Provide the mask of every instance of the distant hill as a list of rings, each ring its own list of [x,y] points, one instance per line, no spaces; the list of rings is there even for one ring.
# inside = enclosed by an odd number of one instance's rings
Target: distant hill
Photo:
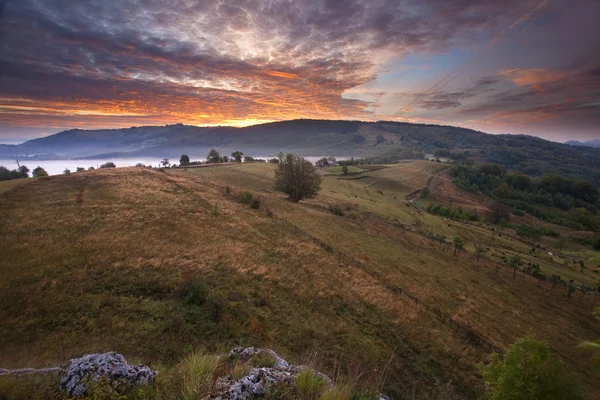
[[[382,121],[374,122],[320,120],[301,120],[270,123],[241,128],[231,127],[200,127],[183,125],[151,126],[104,130],[69,130],[14,146],[0,146],[0,158],[12,158],[16,155],[25,160],[29,157],[53,159],[60,158],[82,158],[163,157],[178,159],[181,154],[187,154],[194,159],[203,158],[211,148],[217,148],[223,155],[239,149],[249,156],[272,157],[280,151],[292,152],[306,156],[337,156],[370,157],[382,162],[411,158],[421,158],[426,154],[434,154],[440,157],[471,158],[477,161],[497,163],[508,169],[521,171],[531,175],[550,173],[589,180],[600,187],[600,149],[586,145],[580,146],[551,142],[540,138],[524,135],[493,135],[459,127]]]
[[[600,147],[600,139],[593,139],[595,140],[591,140],[583,142],[572,140],[566,142],[564,143],[570,145],[575,146],[579,146],[596,147]]]

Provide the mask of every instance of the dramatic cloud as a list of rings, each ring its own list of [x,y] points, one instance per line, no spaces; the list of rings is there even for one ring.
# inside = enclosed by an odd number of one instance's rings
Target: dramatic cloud
[[[28,127],[48,130],[72,127],[113,127],[180,122],[191,124],[245,124],[293,118],[327,118],[423,120],[487,127],[494,123],[489,117],[508,111],[519,113],[524,107],[506,108],[510,101],[531,101],[529,109],[548,105],[535,102],[542,96],[563,96],[565,91],[577,94],[574,107],[580,109],[598,93],[585,89],[589,82],[598,82],[597,57],[586,50],[564,60],[574,65],[556,65],[547,59],[542,66],[521,64],[522,31],[544,32],[567,23],[572,14],[553,9],[547,0],[296,0],[241,0],[99,0],[77,1],[51,0],[8,0],[0,4],[0,122],[0,136],[15,127]],[[598,42],[589,32],[591,22],[586,20],[573,27],[590,47]],[[515,63],[493,60],[498,49],[510,49]],[[410,63],[414,57],[433,58],[433,68],[420,68]],[[580,0],[589,15],[598,9],[596,0]],[[457,64],[448,65],[448,60],[458,59],[456,52],[473,53]],[[544,12],[550,19],[535,31],[535,21]],[[513,128],[522,127],[515,115]],[[563,82],[578,86],[570,90]]]

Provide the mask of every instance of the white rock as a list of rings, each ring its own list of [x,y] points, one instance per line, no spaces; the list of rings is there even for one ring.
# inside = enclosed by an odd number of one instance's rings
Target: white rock
[[[80,396],[87,392],[89,382],[97,382],[100,378],[104,378],[113,386],[123,386],[130,387],[136,385],[144,385],[153,381],[154,377],[154,372],[148,366],[140,365],[130,365],[122,355],[114,352],[99,354],[88,354],[80,358],[70,360],[62,373],[60,381],[60,388],[67,391],[70,396]]]

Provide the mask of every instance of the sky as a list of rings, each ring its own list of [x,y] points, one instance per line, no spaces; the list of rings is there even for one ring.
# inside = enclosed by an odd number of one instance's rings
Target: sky
[[[161,0],[0,0],[0,143],[13,143],[73,128],[92,129],[180,123],[192,125],[245,125],[298,118],[406,121],[462,126],[490,133],[531,134],[555,141],[600,139],[600,0]]]

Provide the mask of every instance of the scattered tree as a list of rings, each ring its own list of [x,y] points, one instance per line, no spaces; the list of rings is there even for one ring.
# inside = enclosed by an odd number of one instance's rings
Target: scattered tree
[[[348,173],[348,167],[345,165],[342,166],[342,171],[343,175],[347,175]]]
[[[420,197],[421,199],[425,199],[430,196],[430,192],[429,188],[425,187],[421,192]]]
[[[304,199],[315,197],[319,191],[322,179],[313,165],[302,157],[296,156],[292,154],[287,154],[279,164],[275,170],[275,189],[286,193],[292,201],[297,202]]]
[[[232,159],[237,163],[241,163],[243,158],[243,153],[240,151],[234,151],[236,152],[232,152],[231,155]]]
[[[76,172],[81,172],[85,171],[85,168],[81,167],[77,167],[76,170]]]
[[[244,158],[244,162],[247,163],[251,163],[255,161],[255,159],[253,157],[249,156],[245,156]]]
[[[464,243],[463,239],[458,236],[457,236],[453,238],[454,250],[454,256],[456,256],[458,251],[464,248]]]
[[[29,168],[24,165],[22,165],[19,167],[19,171],[22,178],[28,178],[29,176],[29,172],[30,172]]]
[[[190,159],[188,155],[184,154],[180,157],[180,164],[184,166],[189,164],[190,163]]]
[[[68,168],[64,170],[63,173],[63,174],[67,175],[71,173],[70,168],[69,170]]]
[[[476,259],[476,260],[478,263],[481,257],[487,250],[486,246],[482,243],[480,242],[475,242],[474,244]]]
[[[88,171],[93,170],[95,170],[95,167],[91,166],[88,168]]]
[[[169,159],[167,158],[162,158],[164,159],[160,162],[163,167],[165,168],[169,167],[170,163]]]
[[[552,276],[551,274],[550,280],[552,284],[552,291],[556,286],[556,285],[562,282],[563,281],[560,275],[553,274]]]
[[[35,168],[34,169],[32,172],[32,176],[35,177],[43,177],[48,176],[48,175],[47,171],[40,166],[39,166]]]
[[[566,285],[567,297],[570,298],[571,298],[573,294],[576,290],[576,288],[574,284],[574,280],[570,279],[572,280],[569,280],[567,287]]]
[[[479,365],[486,383],[487,398],[491,400],[522,400],[553,399],[576,400],[585,398],[583,392],[579,386],[575,375],[567,369],[562,361],[552,355],[546,342],[527,337],[519,340],[513,344],[503,357],[496,353],[492,357],[490,364],[486,366]]]
[[[115,168],[116,166],[114,162],[107,162],[103,164],[98,167],[102,169],[107,168]]]
[[[214,148],[210,150],[207,156],[207,163],[213,164],[214,163],[218,163],[222,161],[221,157],[219,153],[216,149],[215,150]]]
[[[522,264],[522,259],[521,257],[517,255],[513,255],[510,260],[510,264],[513,269],[513,277],[516,277],[516,273]]]
[[[222,162],[225,163],[231,162],[230,161],[230,160],[228,156],[223,156],[222,158]]]

